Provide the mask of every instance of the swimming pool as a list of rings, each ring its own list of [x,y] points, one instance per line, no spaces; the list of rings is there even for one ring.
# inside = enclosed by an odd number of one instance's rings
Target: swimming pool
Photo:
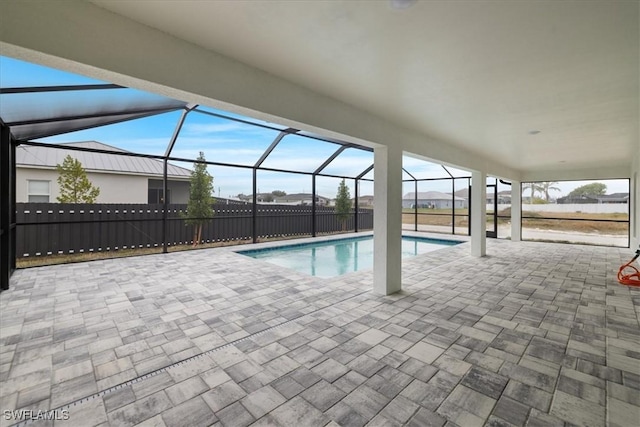
[[[371,269],[373,265],[373,236],[359,237],[319,242],[287,245],[273,248],[237,251],[238,253],[244,255],[313,276],[322,277],[334,277],[351,272]],[[405,258],[428,252],[462,243],[458,241],[402,236],[402,257]]]

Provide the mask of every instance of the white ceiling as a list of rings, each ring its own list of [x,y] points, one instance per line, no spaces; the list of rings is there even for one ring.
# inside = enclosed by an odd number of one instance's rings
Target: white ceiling
[[[439,1],[419,1],[408,9],[396,10],[386,1],[207,1],[168,1],[120,2],[93,0],[99,6],[202,47],[224,55],[446,143],[457,145],[523,172],[629,165],[634,150],[638,150],[639,51],[638,2],[533,1],[529,2]]]
[[[639,1],[418,1],[405,10],[393,9],[390,1],[219,1],[163,0],[125,1],[91,0],[87,2],[6,2],[0,20],[0,45],[1,53],[129,86],[156,91],[189,102],[207,103],[213,107],[237,106],[236,112],[254,113],[262,118],[282,118],[283,125],[307,124],[301,128],[352,141],[393,144],[396,139],[403,149],[456,165],[511,178],[547,180],[626,177],[630,175],[632,157],[640,150],[639,134],[640,48]]]

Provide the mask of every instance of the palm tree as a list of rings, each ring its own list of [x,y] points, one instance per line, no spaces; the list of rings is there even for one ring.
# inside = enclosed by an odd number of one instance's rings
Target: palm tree
[[[536,191],[537,192],[539,192],[544,191],[539,183],[532,182],[528,182],[530,183],[523,183],[522,186],[523,190],[524,190],[530,189],[530,203],[533,203]]]
[[[549,191],[561,191],[561,189],[553,185],[558,184],[558,182],[542,182],[540,183],[539,184],[539,190],[544,193],[545,199],[548,204],[549,201]]]

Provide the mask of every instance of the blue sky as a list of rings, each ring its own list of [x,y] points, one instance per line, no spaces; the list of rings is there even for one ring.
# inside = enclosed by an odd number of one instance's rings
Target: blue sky
[[[278,134],[277,130],[267,129],[192,111],[188,116],[172,153],[177,158],[197,158],[199,151],[203,151],[207,160],[211,161],[244,165],[253,165]],[[163,155],[180,116],[180,111],[151,117],[43,139],[41,141],[58,143],[93,140],[134,152]],[[312,172],[337,149],[337,145],[296,135],[289,135],[284,138],[262,165],[266,167]],[[0,86],[7,87],[60,85],[105,83],[89,78],[0,56]],[[210,165],[209,171],[214,177],[215,194],[225,197],[252,193],[251,170]],[[282,190],[288,193],[311,192],[311,176],[260,171],[258,175],[258,188],[260,192]],[[351,176],[358,175],[373,163],[373,153],[348,148],[323,171],[329,174]],[[417,178],[428,178],[449,177],[440,165],[405,156],[403,166]],[[318,194],[328,197],[335,197],[340,179],[319,177],[317,183]],[[418,191],[451,191],[451,181],[433,181],[429,183],[420,183]],[[86,92],[75,92],[69,99],[77,103],[87,104],[87,108],[95,101],[96,93],[89,97]],[[626,180],[607,182],[609,192],[628,191]],[[558,185],[563,191],[552,193],[557,197],[584,183],[573,183],[566,182]],[[360,195],[373,194],[373,183],[363,182],[360,189]],[[205,110],[233,117],[241,116],[201,106]],[[471,176],[466,171],[449,168],[455,176]],[[456,190],[466,187],[466,179],[456,180]],[[414,191],[413,183],[405,183],[403,192]],[[101,96],[112,96],[119,91],[99,91]],[[354,192],[354,180],[347,180],[352,196]],[[191,163],[175,163],[190,170]],[[254,123],[265,123],[260,121],[246,118]],[[284,127],[273,123],[272,126],[280,129]],[[499,190],[505,190],[509,187],[500,185]],[[118,101],[126,103],[126,96]],[[367,177],[374,177],[372,172]]]

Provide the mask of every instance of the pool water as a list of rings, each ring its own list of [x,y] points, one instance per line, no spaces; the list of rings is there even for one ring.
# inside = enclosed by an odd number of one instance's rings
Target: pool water
[[[351,272],[366,270],[373,268],[373,235],[364,237],[352,238],[313,243],[288,245],[274,248],[240,251],[238,253],[258,259],[286,268],[292,269],[308,275],[327,278],[341,275]],[[402,236],[402,257],[405,258],[425,253],[461,243],[457,241]]]

